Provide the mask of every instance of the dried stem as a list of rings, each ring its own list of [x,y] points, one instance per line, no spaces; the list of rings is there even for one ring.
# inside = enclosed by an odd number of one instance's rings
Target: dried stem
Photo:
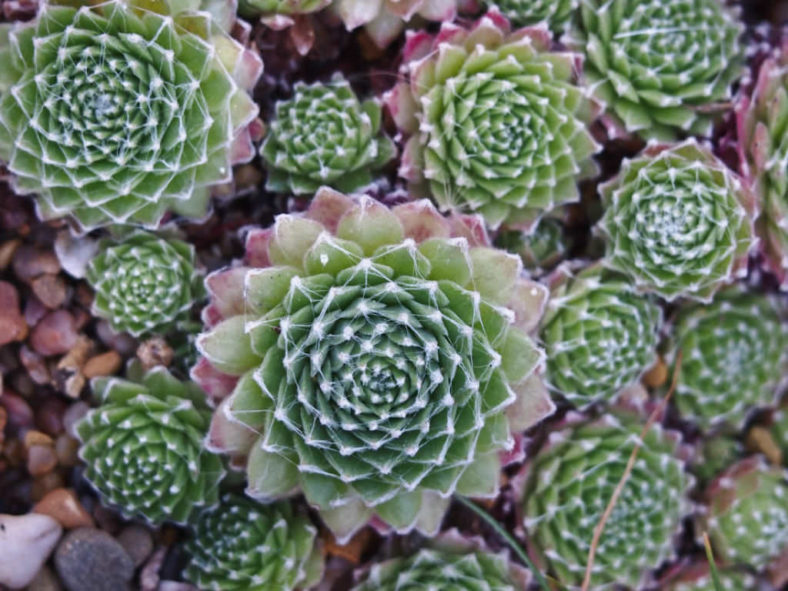
[[[630,475],[642,444],[637,442],[633,449],[624,472],[614,491],[612,496],[595,530],[588,556],[587,565],[581,591],[588,591],[592,574],[596,551],[605,526]],[[657,419],[663,412],[675,390],[682,363],[682,351],[678,352],[675,369],[669,391],[660,404],[651,414],[640,435],[641,443]]]

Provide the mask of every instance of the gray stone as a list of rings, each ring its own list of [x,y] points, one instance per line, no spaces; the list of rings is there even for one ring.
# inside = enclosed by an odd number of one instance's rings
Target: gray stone
[[[129,583],[134,575],[134,562],[120,543],[104,531],[92,528],[81,528],[70,531],[62,540],[55,553],[55,565],[62,582],[69,591],[123,591],[129,588]]]

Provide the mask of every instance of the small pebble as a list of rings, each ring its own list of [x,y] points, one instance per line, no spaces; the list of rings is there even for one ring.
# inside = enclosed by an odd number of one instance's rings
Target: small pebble
[[[161,581],[158,586],[157,591],[200,591],[197,587],[188,583],[177,581]]]
[[[13,268],[16,275],[22,281],[27,283],[35,278],[45,274],[56,274],[60,272],[61,268],[58,260],[54,253],[48,250],[38,250],[28,245],[22,245],[16,252],[13,259]]]
[[[77,344],[78,338],[73,318],[70,313],[64,310],[57,310],[46,315],[36,325],[31,333],[30,342],[35,351],[45,356],[64,354]]]
[[[149,530],[141,525],[132,524],[124,528],[117,537],[117,541],[122,545],[134,562],[135,566],[139,566],[144,563],[153,550],[153,539]]]
[[[62,587],[57,577],[48,566],[44,565],[27,587],[27,591],[62,591]]]
[[[29,404],[21,397],[9,389],[5,389],[0,397],[0,406],[4,407],[8,415],[8,422],[9,426],[19,429],[28,428],[32,427],[34,420],[33,412]]]
[[[28,328],[25,319],[22,315],[20,310],[19,297],[16,288],[11,284],[4,281],[0,281],[0,346],[25,338]]]
[[[82,370],[83,375],[89,379],[101,376],[108,376],[116,373],[120,368],[122,364],[122,357],[115,351],[108,351],[108,352],[95,356],[87,360]]]
[[[50,274],[44,274],[34,279],[31,283],[31,288],[43,305],[51,309],[59,308],[66,301],[67,291],[66,284],[61,276]]]
[[[17,239],[12,239],[0,244],[0,270],[6,269],[10,263],[16,251],[21,244],[21,240]]]
[[[80,528],[71,531],[66,534],[55,552],[55,565],[62,582],[68,591],[123,591],[129,589],[129,584],[134,574],[134,563],[120,544],[111,536],[105,532],[92,528]]]
[[[34,351],[30,349],[27,345],[23,345],[20,349],[19,354],[19,358],[22,364],[25,368],[31,380],[37,384],[42,385],[51,383],[51,376],[46,363],[43,357]]]
[[[57,464],[57,457],[53,446],[37,445],[32,445],[27,450],[27,470],[33,476],[39,476],[51,472]]]
[[[37,502],[44,498],[50,491],[63,487],[64,483],[63,476],[56,470],[52,471],[37,477],[33,480],[31,490],[31,498],[33,502]]]
[[[62,533],[62,527],[49,516],[30,513],[22,516],[0,515],[0,546],[3,550],[0,554],[0,585],[4,585],[12,589],[20,589],[31,582],[51,553]]]
[[[79,441],[66,433],[62,433],[57,438],[55,442],[55,450],[59,465],[65,467],[72,467],[78,464],[78,452],[80,445]]]
[[[63,488],[59,488],[51,491],[33,507],[33,512],[48,515],[56,520],[66,529],[73,529],[81,527],[93,527],[94,523],[93,519],[80,503],[73,491]]]

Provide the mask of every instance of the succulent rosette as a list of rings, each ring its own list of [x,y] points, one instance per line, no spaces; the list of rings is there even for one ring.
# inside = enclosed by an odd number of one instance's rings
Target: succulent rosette
[[[770,267],[777,275],[784,289],[788,289],[788,183],[785,164],[788,159],[788,86],[788,35],[784,34],[780,44],[761,65],[752,92],[739,100],[736,107],[738,139],[737,145],[744,175],[753,185],[755,191],[761,201],[761,214],[757,224],[758,231],[763,240],[766,257]]]
[[[757,406],[770,405],[774,400],[779,383],[784,379],[788,366],[788,333],[778,313],[775,302],[767,296],[748,292],[738,288],[732,288],[719,294],[710,305],[691,305],[679,311],[674,324],[672,346],[667,360],[675,362],[680,351],[682,358],[674,400],[681,413],[706,428],[725,423],[738,427],[743,425],[748,411]]]
[[[606,523],[595,554],[595,561],[590,582],[592,589],[610,589],[620,585],[638,588],[649,579],[649,573],[672,554],[674,537],[679,531],[682,518],[690,511],[686,495],[691,485],[691,477],[686,474],[684,463],[679,457],[677,437],[654,424],[642,437],[643,426],[631,416],[606,416],[593,422],[582,421],[551,434],[546,444],[530,460],[521,476],[523,520],[536,564],[552,574],[564,585],[580,585],[583,580],[594,533],[617,486],[624,476],[634,446],[641,445],[634,466]]]
[[[113,223],[134,223],[154,227],[168,210],[191,218],[205,215],[212,185],[230,181],[233,163],[250,160],[254,156],[249,126],[259,110],[248,94],[263,69],[258,56],[230,38],[207,12],[198,11],[196,2],[178,3],[179,11],[168,1],[154,3],[134,0],[114,0],[78,7],[43,2],[36,20],[0,28],[0,159],[5,160],[17,193],[36,193],[39,213],[44,219],[70,215],[85,229]]]
[[[501,12],[506,17],[516,26],[533,25],[542,22],[546,22],[552,31],[562,33],[568,28],[580,5],[580,0],[495,0],[488,3],[496,5]]]
[[[658,338],[662,317],[661,310],[652,297],[638,293],[626,279],[595,264],[573,276],[569,269],[559,269],[553,278],[551,296],[542,322],[541,337],[547,358],[546,381],[549,389],[561,394],[574,404],[584,407],[595,402],[610,402],[625,388],[637,383],[641,375],[656,361]]]
[[[145,373],[138,364],[130,364],[126,379],[110,377],[93,379],[92,388],[100,406],[92,410],[77,424],[76,429],[82,443],[79,454],[86,465],[85,476],[106,502],[117,507],[125,515],[144,518],[153,524],[167,521],[186,523],[195,511],[218,503],[218,487],[225,473],[220,457],[203,449],[203,440],[209,427],[211,412],[205,400],[205,393],[194,383],[180,381],[160,365]]]
[[[195,247],[176,239],[165,239],[146,232],[136,232],[115,243],[104,243],[96,256],[88,264],[86,279],[94,290],[93,313],[108,320],[115,331],[128,332],[134,336],[167,331],[188,320],[190,310],[203,294],[203,277],[195,268]]]
[[[554,408],[537,374],[543,355],[526,333],[536,327],[547,290],[522,277],[519,258],[492,248],[478,218],[443,218],[428,201],[412,202],[390,209],[366,196],[355,199],[321,188],[304,216],[280,215],[272,228],[251,233],[247,242],[247,266],[228,269],[207,278],[213,301],[203,315],[210,329],[197,340],[203,358],[192,372],[212,394],[222,396],[229,382],[236,386],[215,413],[208,445],[245,461],[249,495],[266,501],[302,492],[339,539],[346,539],[374,517],[400,532],[416,529],[433,534],[438,528],[453,493],[479,497],[496,495],[502,462],[516,452],[514,436],[551,413]]]
[[[442,22],[452,22],[460,11],[473,11],[476,7],[476,0],[334,0],[333,8],[349,31],[362,27],[378,47],[384,48],[397,38],[409,22],[419,20]]]
[[[754,243],[752,216],[754,206],[751,195],[739,178],[707,149],[692,139],[677,145],[650,145],[637,159],[625,160],[618,176],[599,187],[606,210],[599,227],[607,242],[605,264],[629,277],[640,290],[652,292],[670,301],[682,296],[707,302],[722,285],[746,274],[747,255]]]
[[[360,102],[347,81],[340,75],[335,75],[329,83],[296,84],[293,98],[277,103],[276,114],[260,151],[268,174],[266,186],[271,191],[313,195],[321,186],[329,186],[347,192],[353,192],[372,183],[374,173],[396,156],[396,149],[391,139],[381,132],[381,105],[375,100]]]
[[[579,200],[577,180],[595,175],[597,168],[592,156],[600,149],[587,128],[594,117],[594,107],[576,81],[581,62],[576,54],[550,51],[551,35],[544,26],[512,30],[507,20],[494,9],[468,29],[446,22],[435,36],[423,32],[411,36],[405,46],[402,73],[408,80],[397,84],[387,95],[388,106],[399,128],[408,136],[399,173],[410,181],[414,192],[431,195],[442,210],[480,213],[495,229],[503,222],[528,228],[545,212],[560,204]]]
[[[582,0],[577,26],[573,31],[571,45],[586,54],[584,73],[595,95],[605,104],[612,134],[622,129],[649,138],[671,141],[686,135],[710,136],[716,114],[725,110],[732,97],[731,87],[743,73],[744,52],[739,40],[743,27],[736,13],[720,0]]]
[[[702,563],[694,564],[687,568],[671,581],[666,588],[670,591],[718,591],[712,579],[708,563]],[[759,588],[757,578],[745,570],[739,570],[717,566],[719,591],[753,591]]]
[[[544,217],[532,231],[526,232],[521,230],[504,228],[500,231],[496,240],[497,245],[520,256],[526,269],[534,276],[542,275],[557,265],[568,256],[571,245],[563,223],[559,219]]]
[[[706,511],[699,520],[698,531],[707,531],[711,539],[715,558],[731,564],[742,564],[761,569],[788,547],[788,473],[782,468],[767,466],[760,457],[754,456],[739,462],[718,476],[705,490]]]
[[[455,530],[450,530],[429,542],[427,546],[411,556],[392,559],[375,565],[361,576],[361,582],[353,587],[351,591],[403,591],[407,589],[470,590],[522,591],[527,588],[532,578],[530,572],[510,560],[507,552],[494,553],[488,550],[481,539],[463,537]]]
[[[322,551],[316,540],[317,531],[305,515],[298,514],[290,503],[286,502],[263,505],[246,498],[235,495],[225,495],[220,505],[202,512],[194,522],[194,534],[185,547],[191,558],[185,572],[186,578],[203,589],[226,591],[290,591],[309,588],[320,580],[324,566]]]

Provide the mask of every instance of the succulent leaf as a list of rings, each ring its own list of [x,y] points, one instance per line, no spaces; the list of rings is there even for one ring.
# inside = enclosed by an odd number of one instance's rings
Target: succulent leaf
[[[409,21],[420,19],[441,22],[452,22],[458,11],[469,0],[334,0],[333,8],[349,32],[363,26],[366,32],[378,47],[384,48],[397,38]]]
[[[709,151],[692,139],[674,146],[652,145],[639,157],[625,161],[618,176],[599,187],[606,210],[599,227],[607,240],[606,265],[627,275],[640,290],[653,292],[670,301],[680,296],[707,301],[720,286],[746,273],[746,257],[754,242],[751,216],[752,202],[740,179]]]
[[[7,36],[0,34],[0,71],[4,72],[0,85],[0,159],[5,160],[17,193],[36,193],[39,213],[45,219],[71,214],[84,229],[115,223],[136,223],[155,228],[167,210],[191,217],[204,216],[210,195],[209,186],[231,180],[231,164],[252,157],[249,125],[259,111],[247,93],[263,70],[259,57],[231,39],[207,12],[186,11],[172,14],[173,5],[166,1],[143,6],[129,0],[112,0],[98,4],[75,7],[43,3],[35,21],[15,24]]]
[[[126,515],[144,518],[153,523],[169,521],[185,524],[196,509],[217,504],[219,484],[224,475],[221,458],[203,449],[203,439],[208,430],[211,414],[203,391],[192,382],[181,382],[160,365],[144,374],[139,367],[131,365],[126,380],[115,378],[96,378],[91,385],[101,406],[90,411],[76,426],[81,441],[80,456],[86,464],[85,476],[107,502],[118,507]]]
[[[413,37],[402,68],[410,83],[400,82],[387,96],[388,107],[399,127],[410,136],[404,151],[400,174],[412,182],[414,191],[430,194],[443,210],[481,213],[487,223],[496,229],[503,221],[513,225],[529,226],[546,211],[558,205],[579,199],[577,180],[594,175],[597,168],[591,157],[600,149],[586,127],[593,117],[592,105],[576,82],[577,55],[550,51],[550,34],[544,27],[526,28],[514,31],[500,14],[492,11],[467,30],[447,23],[436,36]]]
[[[743,425],[747,412],[756,406],[772,404],[778,385],[785,375],[788,358],[788,333],[778,314],[775,304],[769,297],[734,288],[720,293],[710,305],[692,305],[680,311],[676,319],[670,358],[675,359],[680,351],[682,355],[682,363],[676,390],[675,401],[680,411],[705,429],[724,422],[737,427]]]
[[[454,551],[425,548],[409,558],[396,558],[373,566],[362,582],[354,587],[351,591],[404,591],[408,589],[491,589],[498,591],[517,591],[525,589],[530,578],[526,573],[519,572],[511,573],[515,569],[505,554],[495,554],[485,551]]]
[[[737,103],[737,128],[739,135],[738,144],[744,175],[752,184],[761,202],[761,214],[757,224],[758,233],[762,238],[766,256],[771,268],[777,275],[784,289],[788,289],[788,186],[785,163],[788,158],[788,86],[788,36],[784,36],[782,42],[770,57],[761,64],[751,96],[746,96]]]
[[[604,104],[616,127],[650,138],[669,141],[688,135],[710,136],[715,112],[721,112],[731,98],[731,86],[743,73],[743,51],[738,39],[743,29],[735,13],[719,0],[583,0],[571,45],[586,54],[584,71],[595,94]]]
[[[195,257],[194,247],[182,241],[173,239],[167,240],[145,232],[136,232],[113,244],[104,243],[97,256],[90,261],[86,276],[87,280],[96,292],[92,311],[97,315],[110,321],[114,330],[139,336],[156,332],[166,332],[188,320],[189,312],[195,303],[203,294],[203,276],[194,269]]]
[[[745,564],[760,570],[776,557],[788,546],[788,473],[782,468],[767,466],[760,457],[751,457],[736,464],[717,477],[706,490],[705,497],[708,507],[699,524],[700,531],[708,531],[716,558],[732,564]]]
[[[656,350],[661,322],[661,311],[653,298],[637,293],[632,285],[621,277],[596,266],[581,272],[573,278],[567,278],[555,284],[542,324],[541,335],[547,357],[547,370],[546,379],[549,388],[561,394],[577,405],[586,406],[595,402],[610,402],[625,388],[636,383],[640,377],[656,360]]]
[[[455,490],[470,496],[490,496],[497,491],[502,452],[514,449],[514,434],[551,413],[554,407],[535,376],[544,356],[520,326],[532,325],[543,304],[536,299],[518,315],[501,296],[540,288],[520,276],[519,259],[484,246],[471,247],[465,238],[444,236],[444,227],[432,223],[438,214],[428,202],[410,203],[390,209],[366,197],[355,200],[326,189],[320,190],[303,217],[279,216],[266,243],[249,236],[247,259],[275,261],[274,253],[286,252],[286,276],[279,265],[247,270],[242,313],[223,318],[197,340],[205,360],[219,370],[241,376],[232,395],[216,414],[213,447],[247,458],[248,493],[267,500],[302,491],[337,536],[344,540],[375,515],[400,532],[415,528],[434,533]],[[230,364],[224,343],[246,341],[245,354]],[[223,291],[237,289],[235,282],[217,282],[216,300],[236,299]],[[233,434],[233,426],[240,433],[253,433],[251,449],[238,449],[245,436]],[[300,229],[308,222],[324,229],[306,238]],[[414,224],[414,214],[421,211],[428,223]],[[266,305],[253,304],[266,295]],[[442,256],[456,248],[456,256]]]
[[[640,442],[641,426],[630,418],[620,420],[608,415],[597,422],[579,424],[551,434],[547,444],[533,457],[524,474],[522,507],[525,526],[533,549],[541,564],[555,574],[561,583],[579,586],[583,580],[594,531],[624,474],[633,447]],[[690,486],[690,477],[685,474],[683,462],[677,457],[675,441],[656,424],[644,437],[633,469],[607,521],[597,549],[591,584],[592,589],[611,589],[617,584],[635,587],[646,580],[648,573],[673,553],[673,539],[688,508],[686,494]]]
[[[185,548],[191,558],[185,572],[186,578],[201,588],[222,591],[290,591],[309,588],[320,580],[324,568],[322,552],[316,541],[317,530],[304,515],[297,514],[290,503],[284,502],[264,505],[236,495],[226,495],[218,506],[202,512],[194,522],[194,535]]]
[[[313,13],[323,9],[331,3],[331,0],[240,0],[239,7],[239,11],[246,16],[259,15],[266,17],[284,16],[289,17]]]
[[[546,22],[552,31],[561,33],[566,31],[579,7],[581,0],[495,0],[489,4],[495,4],[505,17],[509,19],[515,26],[533,25],[542,22]]]
[[[296,84],[293,98],[276,104],[276,114],[267,137],[261,148],[261,154],[268,171],[266,186],[271,191],[313,195],[321,186],[329,186],[347,192],[353,192],[373,182],[373,174],[397,155],[393,141],[380,131],[381,107],[374,101],[360,102],[346,80],[341,75],[335,75],[329,84]]]

